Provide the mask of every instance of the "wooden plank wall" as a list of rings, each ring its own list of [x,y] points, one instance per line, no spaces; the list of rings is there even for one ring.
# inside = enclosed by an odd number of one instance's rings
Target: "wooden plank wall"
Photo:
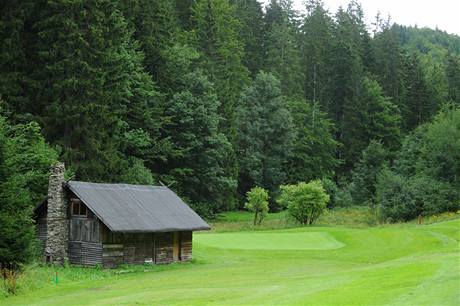
[[[77,265],[93,266],[102,264],[103,251],[100,234],[100,222],[92,212],[89,210],[87,216],[73,216],[70,212],[69,229],[69,238],[68,255],[70,263]]]
[[[47,237],[47,219],[45,218],[41,218],[37,220],[37,236],[40,242],[41,249],[43,252]]]
[[[192,258],[192,242],[193,238],[192,236],[193,232],[189,231],[185,232],[181,232],[180,239],[181,247],[180,256],[180,260],[183,261],[190,261]]]
[[[164,233],[155,233],[155,263],[160,264],[169,263],[173,262],[173,233],[171,232],[168,232]]]
[[[72,264],[78,265],[91,266],[95,266],[102,263],[102,244],[98,242],[71,241],[70,240],[68,252],[69,260]]]

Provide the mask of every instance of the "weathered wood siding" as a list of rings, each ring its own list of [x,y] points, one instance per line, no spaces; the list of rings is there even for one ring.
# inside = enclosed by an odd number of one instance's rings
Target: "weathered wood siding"
[[[37,220],[37,236],[43,248],[45,244],[47,237],[47,220],[44,218],[42,218]]]
[[[39,241],[41,253],[44,253],[44,250],[47,238],[47,203],[46,203],[40,207],[36,212],[36,218],[35,216],[36,224],[36,234]]]
[[[98,242],[73,241],[72,241],[69,241],[69,245],[68,254],[70,263],[77,265],[94,266],[98,265],[102,263],[102,244]]]
[[[103,246],[102,266],[107,267],[114,267],[123,263],[130,264],[138,264],[149,263],[164,264],[174,262],[173,255],[173,232],[161,233],[113,233],[107,227],[101,223],[101,239]],[[187,261],[192,259],[192,232],[180,232],[180,261]]]
[[[193,232],[189,231],[185,232],[181,232],[180,239],[180,245],[181,249],[180,254],[180,260],[183,261],[190,261],[192,258],[192,242],[193,238],[192,236]]]
[[[165,233],[156,233],[155,236],[155,263],[160,264],[169,263],[173,262],[173,233],[171,232],[167,232]]]
[[[88,216],[78,216],[72,215],[70,210],[69,231],[69,240],[68,255],[70,263],[77,265],[94,266],[102,263],[103,259],[103,247],[101,241],[101,237],[100,223],[96,216],[89,209],[87,215]]]

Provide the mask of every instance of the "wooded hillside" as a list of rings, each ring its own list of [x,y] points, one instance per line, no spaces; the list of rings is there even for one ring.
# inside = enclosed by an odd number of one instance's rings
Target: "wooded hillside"
[[[414,187],[421,180],[429,186],[432,179],[449,190],[449,209],[455,209],[459,198],[452,186],[458,186],[458,172],[446,178],[442,169],[459,166],[458,141],[432,144],[442,125],[459,127],[458,110],[460,103],[460,38],[442,31],[401,26],[378,16],[372,27],[366,26],[361,6],[355,1],[335,12],[328,12],[319,0],[307,0],[305,15],[295,11],[290,0],[272,0],[265,9],[257,0],[71,0],[26,0],[22,1],[2,1],[0,5],[0,81],[1,113],[0,138],[11,138],[6,151],[0,143],[0,183],[31,189],[29,207],[46,192],[44,180],[30,188],[29,181],[11,181],[11,150],[23,150],[12,144],[29,135],[43,147],[38,125],[51,151],[45,164],[57,158],[65,163],[74,179],[86,181],[155,184],[161,181],[183,196],[200,214],[208,216],[224,210],[243,208],[245,194],[251,187],[260,186],[269,190],[271,199],[275,199],[282,184],[321,179],[331,195],[331,205],[372,204],[378,195],[385,205],[392,205],[388,189],[402,176],[411,177],[424,172],[424,178],[413,178]],[[15,164],[18,172],[47,171],[24,162]],[[409,149],[420,141],[425,144],[419,156]],[[415,174],[407,170],[415,160],[421,160]],[[405,219],[421,212],[411,208]],[[447,154],[431,158],[438,148]],[[271,201],[271,209],[278,209],[276,202]],[[386,178],[388,183],[375,186]]]

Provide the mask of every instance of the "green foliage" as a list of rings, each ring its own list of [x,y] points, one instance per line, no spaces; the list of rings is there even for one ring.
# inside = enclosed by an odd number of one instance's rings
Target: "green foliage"
[[[281,94],[279,81],[272,74],[260,72],[252,86],[244,91],[240,100],[240,107],[238,111],[238,129],[237,154],[240,165],[239,187],[242,195],[251,187],[256,185],[267,189],[272,193],[276,192],[278,186],[284,182],[286,178],[284,164],[287,160],[294,136],[294,132],[291,117],[285,105]]]
[[[407,137],[395,163],[394,171],[387,170],[379,177],[377,187],[377,198],[382,208],[382,215],[393,220],[408,220],[419,215],[429,215],[447,211],[456,211],[460,206],[459,182],[458,178],[460,155],[459,137],[460,127],[460,110],[447,108],[437,115],[433,122],[426,124]]]
[[[264,44],[264,16],[261,3],[256,0],[231,0],[235,7],[235,14],[240,24],[239,31],[239,36],[244,44],[244,55],[242,61],[244,65],[248,68],[252,76],[255,76],[263,66],[264,60],[264,48],[262,47]]]
[[[313,0],[307,2],[307,6],[308,14],[303,22],[301,39],[302,49],[302,65],[305,72],[304,91],[306,99],[320,105],[322,110],[332,114],[333,109],[330,104],[332,83],[331,85],[330,77],[332,66],[332,62],[331,54],[333,43],[333,20],[329,14],[322,5],[320,1]]]
[[[456,191],[460,190],[460,179],[459,175],[460,171],[460,108],[451,108],[447,107],[436,116],[433,121],[426,126],[426,131],[424,134],[424,146],[422,147],[419,164],[420,170],[437,180],[451,184]]]
[[[406,130],[411,130],[421,124],[431,119],[436,112],[438,107],[430,93],[425,74],[421,66],[420,60],[417,54],[413,53],[406,59],[405,70],[405,92],[403,98],[404,104],[401,108],[403,116],[403,122]]]
[[[198,49],[203,55],[203,65],[215,87],[218,98],[221,103],[219,109],[220,114],[223,119],[220,124],[221,129],[233,144],[236,136],[236,108],[240,93],[248,82],[248,72],[246,67],[242,64],[244,53],[244,44],[239,36],[240,30],[240,25],[236,16],[235,7],[230,4],[228,0],[200,0],[196,1],[192,9],[193,14],[192,18],[195,24],[195,31]]]
[[[13,270],[18,269],[20,265],[29,261],[34,254],[35,231],[32,216],[35,205],[43,200],[46,194],[49,168],[57,160],[57,153],[46,144],[44,139],[40,132],[40,127],[34,122],[24,125],[11,125],[0,115],[0,268]]]
[[[264,70],[273,74],[281,81],[281,89],[284,96],[293,97],[303,97],[303,90],[302,86],[303,74],[299,49],[298,39],[296,39],[298,34],[297,25],[295,22],[297,15],[294,11],[292,1],[272,1],[267,8],[267,17],[269,11],[273,11],[275,17],[270,22],[266,22],[265,37],[264,45],[266,56]]]
[[[303,225],[312,225],[319,217],[322,214],[327,210],[327,204],[330,198],[328,194],[325,191],[320,181],[316,180],[308,183],[301,182],[295,185],[285,185],[281,186],[281,193],[277,201],[283,206],[287,208],[290,215],[298,222]]]
[[[246,193],[247,198],[247,202],[245,204],[245,208],[254,213],[254,217],[253,224],[256,225],[260,225],[268,212],[269,196],[268,191],[263,188],[259,187],[254,187]]]
[[[221,119],[218,113],[219,102],[212,85],[205,75],[199,70],[183,76],[181,90],[174,94],[167,103],[166,114],[169,118],[169,122],[164,128],[165,137],[169,138],[174,147],[167,159],[167,163],[160,168],[162,175],[167,184],[172,184],[174,189],[191,201],[196,206],[209,207],[211,213],[232,208],[231,196],[236,188],[236,182],[226,171],[226,162],[232,153],[232,148],[225,135],[219,131],[219,124]]]
[[[332,15],[319,0],[305,0],[306,15],[298,14],[292,0],[270,0],[265,7],[258,0],[87,0],[36,0],[0,2],[0,94],[5,100],[5,115],[13,125],[7,128],[5,144],[0,144],[2,154],[10,147],[24,147],[24,152],[3,158],[0,181],[8,181],[8,188],[22,194],[13,200],[21,203],[42,201],[47,165],[59,155],[76,180],[157,184],[159,179],[172,187],[202,215],[211,216],[220,211],[242,206],[245,193],[253,186],[261,186],[269,191],[273,209],[279,185],[328,177],[337,182],[323,181],[331,197],[329,206],[348,207],[354,204],[375,203],[376,178],[387,160],[395,175],[407,180],[407,193],[418,192],[426,214],[453,208],[458,201],[459,180],[458,111],[452,110],[460,102],[460,39],[443,31],[396,25],[377,16],[373,36],[367,30],[361,5],[355,0]],[[30,121],[39,122],[47,142],[58,148],[58,153],[48,153],[47,144],[38,145],[38,126]],[[389,151],[385,159],[374,142],[379,143]],[[408,204],[408,216],[422,204]],[[450,103],[438,116],[434,115],[446,103]],[[431,182],[442,194],[429,187]]]
[[[380,142],[372,141],[371,142],[368,147],[362,152],[362,156],[353,171],[352,179],[351,192],[354,202],[361,205],[375,205],[375,187],[377,182],[377,178],[381,171],[387,166],[389,157],[388,152]]]
[[[377,199],[380,204],[382,217],[387,221],[407,221],[423,215],[432,215],[447,211],[455,211],[460,207],[455,197],[458,197],[448,184],[433,179],[427,176],[419,175],[413,177],[407,178],[386,169],[379,177],[377,188]]]
[[[458,105],[460,105],[460,61],[459,57],[451,54],[447,58],[446,75],[448,90],[448,98],[452,101]]]
[[[320,110],[318,104],[312,104],[307,101],[299,99],[288,101],[288,107],[294,124],[295,136],[291,151],[284,170],[287,174],[287,181],[292,183],[300,181],[308,181],[322,177],[332,176],[339,162],[336,156],[338,146],[338,142],[333,139],[333,125],[325,113]]]
[[[35,26],[38,32],[37,55],[41,68],[34,72],[33,77],[41,83],[41,89],[34,98],[36,105],[42,106],[38,113],[43,118],[47,139],[62,148],[62,160],[76,171],[78,178],[97,181],[118,181],[128,166],[124,159],[121,140],[125,131],[142,128],[149,134],[151,141],[155,141],[161,121],[156,115],[155,91],[151,79],[143,70],[142,64],[143,54],[137,50],[137,43],[132,38],[127,23],[115,2],[109,0],[76,2],[62,1],[46,2],[40,12],[40,20]]]

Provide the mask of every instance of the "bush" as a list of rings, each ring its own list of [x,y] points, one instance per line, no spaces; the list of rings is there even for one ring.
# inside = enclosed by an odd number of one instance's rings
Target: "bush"
[[[335,197],[335,207],[337,207],[348,208],[353,206],[353,198],[352,198],[350,190],[352,185],[347,185],[343,187],[338,189],[336,194]]]
[[[337,194],[339,191],[339,189],[336,183],[330,179],[328,178],[323,178],[321,181],[323,187],[330,198],[330,200],[327,205],[328,209],[334,208],[336,205]]]
[[[447,211],[455,211],[459,208],[456,199],[456,192],[447,184],[423,175],[419,175],[408,178],[388,170],[386,170],[379,176],[377,188],[377,198],[381,208],[381,215],[385,221],[407,221],[415,218],[419,216],[431,215]]]
[[[362,152],[362,156],[353,172],[352,183],[350,190],[354,202],[359,205],[373,205],[375,202],[375,188],[378,174],[380,173],[387,163],[388,155],[389,155],[382,143],[375,141],[371,141],[367,148]]]
[[[260,225],[264,218],[268,212],[269,198],[268,191],[263,188],[259,187],[255,187],[247,192],[247,201],[245,204],[245,208],[254,213],[254,225]]]
[[[287,207],[289,214],[302,225],[310,225],[314,223],[322,213],[326,211],[327,204],[330,198],[322,186],[321,181],[316,180],[308,183],[302,182],[295,185],[285,185],[281,186],[281,194],[278,201],[282,206]]]

